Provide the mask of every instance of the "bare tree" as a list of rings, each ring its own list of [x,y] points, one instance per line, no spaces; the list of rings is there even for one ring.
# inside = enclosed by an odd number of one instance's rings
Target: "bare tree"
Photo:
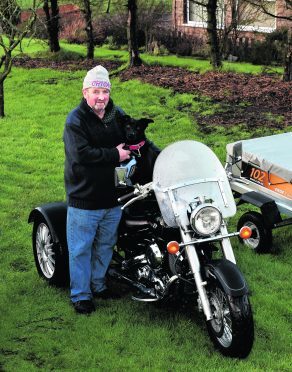
[[[59,13],[58,0],[44,0],[43,5],[43,9],[45,13],[46,21],[46,27],[48,34],[49,43],[50,51],[52,52],[56,52],[60,51],[59,38]]]
[[[128,44],[129,58],[129,62],[130,66],[138,66],[142,65],[142,61],[139,55],[138,43],[137,36],[137,0],[127,0],[127,6],[126,4],[128,14],[127,19],[127,36]],[[108,14],[112,5],[111,0],[107,0],[107,9],[106,11]],[[115,5],[117,9],[121,10],[120,2],[118,0]]]
[[[217,29],[217,0],[208,0],[206,5],[207,11],[207,32],[209,41],[210,49],[211,65],[212,63],[213,68],[221,68],[222,66],[222,59],[219,41]]]
[[[92,14],[94,9],[98,11],[95,13],[100,13],[103,8],[106,6],[109,12],[110,0],[71,0],[71,3],[78,5],[80,9],[83,14],[84,18],[86,37],[87,50],[86,59],[94,59],[94,45],[95,47],[93,20]]]
[[[222,57],[226,54],[227,48],[230,52],[230,44],[228,48],[231,41],[231,53],[235,55],[236,45],[237,41],[240,35],[240,29],[243,27],[253,25],[255,21],[259,18],[260,14],[261,13],[259,9],[252,9],[248,4],[241,1],[235,0],[228,0],[224,2],[222,11],[220,12],[222,18],[220,22],[221,27],[218,31],[221,53]],[[231,17],[228,23],[226,21],[226,13],[227,9],[231,9]],[[219,5],[222,6],[222,3]]]
[[[290,27],[287,32],[287,44],[285,58],[285,62],[283,80],[286,81],[292,81],[292,32]]]
[[[149,51],[149,46],[153,40],[153,34],[157,28],[157,24],[161,26],[161,21],[163,20],[163,16],[167,13],[167,7],[163,0],[158,2],[155,0],[139,0],[139,8],[138,21],[139,29],[144,31],[145,37],[145,43],[146,51]]]
[[[137,40],[137,5],[136,0],[128,0],[127,4],[128,12],[127,28],[128,48],[129,52],[130,66],[139,66],[143,63],[139,55],[138,45]]]
[[[94,34],[92,14],[93,9],[98,13],[104,12],[109,14],[111,6],[111,0],[74,0],[81,6],[81,10],[84,15],[85,26],[85,30],[87,37],[87,59],[94,59]]]
[[[26,23],[24,28],[21,29],[17,27],[20,15],[20,8],[15,0],[1,0],[0,7],[0,46],[2,50],[0,61],[0,118],[5,117],[4,104],[4,82],[11,71],[13,63],[12,53],[27,35],[32,32],[36,17],[36,4],[35,0],[32,0],[31,16]]]
[[[285,10],[286,10],[285,14],[281,13],[282,14],[275,14],[271,12],[267,5],[267,1],[263,0],[242,0],[242,1],[252,5],[255,9],[259,9],[262,13],[280,20],[285,20],[287,24],[292,25],[292,0],[284,0]],[[284,70],[283,81],[292,81],[292,27],[288,25],[287,30],[286,51],[285,55]]]
[[[218,0],[190,0],[190,4],[191,3],[198,5],[205,9],[207,13],[206,17],[207,27],[208,42],[210,51],[210,57],[213,68],[220,68],[222,65],[222,59],[219,41],[217,23],[217,16]]]
[[[93,29],[92,20],[91,1],[89,0],[82,0],[83,5],[82,12],[84,13],[85,25],[85,29],[87,37],[87,59],[93,59],[94,57],[94,40]]]

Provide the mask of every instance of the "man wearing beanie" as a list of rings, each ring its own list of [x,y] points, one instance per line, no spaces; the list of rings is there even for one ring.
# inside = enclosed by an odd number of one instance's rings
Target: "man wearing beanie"
[[[118,125],[120,116],[125,115],[121,108],[115,105],[110,97],[111,86],[108,72],[103,66],[97,66],[86,73],[83,83],[83,98],[79,106],[69,113],[66,122],[63,136],[65,148],[65,185],[68,205],[67,220],[67,237],[69,256],[71,300],[76,312],[83,314],[89,314],[95,310],[92,297],[113,298],[114,294],[106,288],[105,275],[112,257],[113,247],[116,242],[118,225],[121,217],[121,209],[117,202],[117,195],[114,180],[114,168],[130,157],[130,151],[123,149],[124,144],[121,130]]]

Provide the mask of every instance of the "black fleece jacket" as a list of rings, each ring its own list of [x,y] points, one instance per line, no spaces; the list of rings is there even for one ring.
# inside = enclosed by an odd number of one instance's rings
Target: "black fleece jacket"
[[[102,120],[98,117],[83,98],[79,106],[69,113],[66,121],[63,138],[65,147],[65,185],[68,205],[74,207],[82,209],[99,209],[110,208],[116,206],[118,196],[114,181],[114,168],[119,165],[119,153],[116,146],[123,142],[123,134],[119,125],[118,117],[125,114],[119,107],[114,105],[111,99],[107,105],[105,115]]]

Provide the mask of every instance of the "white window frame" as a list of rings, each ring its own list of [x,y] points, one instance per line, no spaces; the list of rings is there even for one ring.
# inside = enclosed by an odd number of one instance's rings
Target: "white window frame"
[[[276,30],[276,19],[274,16],[274,26],[272,27],[265,27],[249,25],[242,25],[238,24],[238,30],[241,31],[262,32],[260,33],[270,33]],[[268,2],[274,2],[275,4],[275,16],[276,14],[276,1],[278,0],[265,0]],[[237,0],[237,6],[239,5]]]
[[[189,3],[190,5],[190,0],[187,0],[187,23],[184,24],[184,25],[192,27],[207,28],[207,22],[201,21],[202,22],[196,21],[192,21],[189,19],[190,13],[190,8]],[[223,28],[224,26],[225,20],[224,13],[223,15],[220,20],[220,22],[223,18],[223,22],[218,25],[218,28]],[[195,5],[199,6],[198,4]],[[225,0],[220,0],[223,1]]]
[[[238,25],[238,30],[241,31],[248,31],[255,32],[270,33],[276,30],[276,18],[274,18],[274,26],[272,27],[265,27],[249,25]],[[192,21],[189,19],[190,13],[190,9],[189,5],[190,1],[188,0],[187,1],[187,10],[186,8],[187,13],[186,17],[187,21],[183,24],[186,26],[192,27],[207,28],[207,22],[204,22]],[[218,25],[218,28],[223,28],[225,23],[224,14],[222,18],[223,20],[223,24]],[[278,0],[267,0],[265,1],[270,1],[275,3],[275,11],[276,9],[276,1]],[[237,1],[237,7],[238,5],[238,0]]]
[[[191,1],[187,0],[187,25],[193,27],[197,27],[206,28],[207,26],[207,22],[206,22],[200,21],[202,22],[196,21],[191,21],[190,18],[190,2]]]

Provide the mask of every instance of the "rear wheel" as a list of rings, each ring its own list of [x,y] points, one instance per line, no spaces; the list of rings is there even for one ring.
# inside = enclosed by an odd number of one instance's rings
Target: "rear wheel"
[[[39,275],[50,284],[58,286],[66,286],[69,282],[68,259],[67,252],[62,251],[60,243],[54,241],[50,228],[46,220],[42,216],[34,221],[33,234],[32,238],[33,242],[33,250],[35,262]]]
[[[250,227],[252,231],[251,238],[242,240],[243,239],[239,238],[241,243],[243,243],[247,246],[252,249],[257,253],[265,253],[270,251],[272,243],[272,230],[265,227],[263,218],[261,214],[257,212],[247,212],[241,216],[238,222],[237,227],[239,231],[241,227],[246,226]]]
[[[209,334],[213,342],[223,355],[240,358],[246,358],[249,354],[252,348],[254,337],[254,329],[252,313],[250,303],[247,295],[236,297],[228,295],[220,285],[220,284],[216,282],[209,292],[209,298],[213,319],[207,322],[207,326]]]

